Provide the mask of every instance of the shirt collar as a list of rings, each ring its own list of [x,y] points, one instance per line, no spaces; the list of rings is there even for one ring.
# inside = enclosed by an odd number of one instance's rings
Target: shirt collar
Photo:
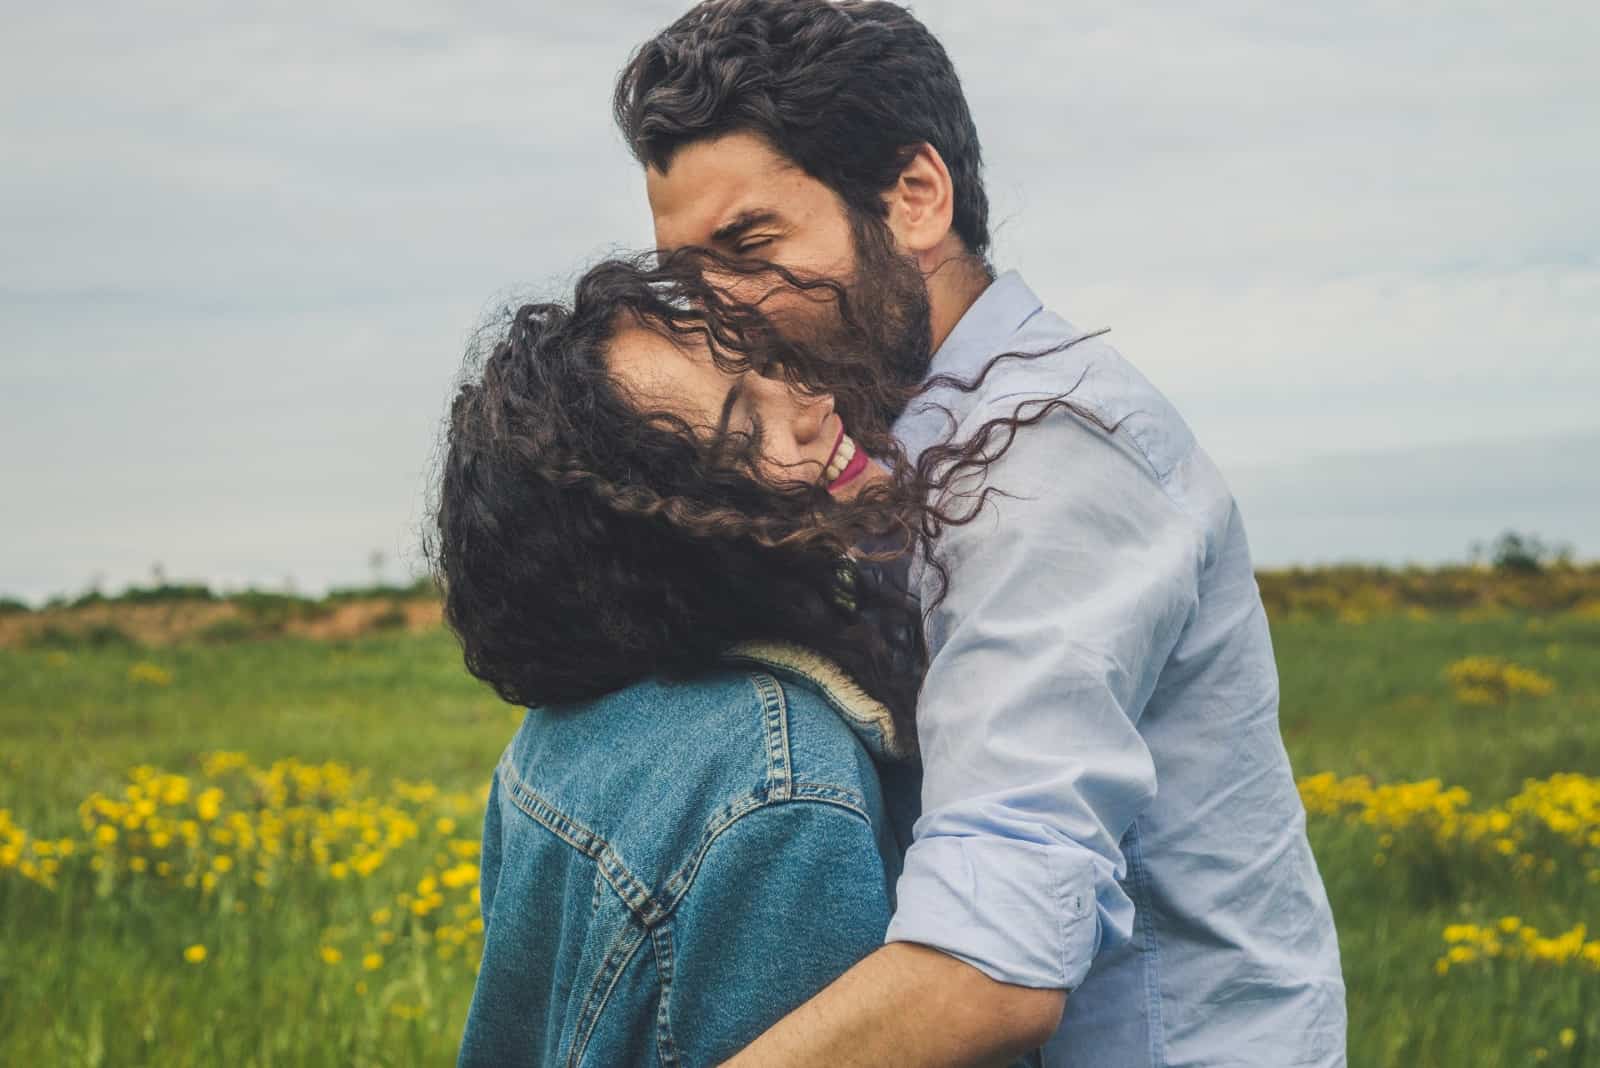
[[[977,376],[989,358],[1007,350],[1007,342],[1030,319],[1043,308],[1043,303],[1015,269],[999,275],[966,311],[932,357],[926,380],[943,374],[967,381]],[[949,407],[949,390],[935,390],[912,401],[896,422],[892,431],[906,448],[913,462],[922,450],[937,441],[946,422],[945,407]]]

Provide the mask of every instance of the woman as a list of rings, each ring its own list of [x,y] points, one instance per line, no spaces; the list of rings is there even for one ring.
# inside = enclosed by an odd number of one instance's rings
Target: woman
[[[905,563],[944,523],[968,521],[978,504],[953,492],[962,478],[991,462],[1028,418],[995,419],[969,441],[932,450],[911,468],[886,430],[913,390],[861,375],[887,343],[878,324],[862,324],[862,293],[767,267],[747,268],[692,253],[657,262],[606,262],[583,276],[571,306],[524,305],[453,401],[431,552],[468,668],[529,714],[495,770],[485,825],[482,888],[486,946],[460,1056],[460,1064],[717,1064],[880,944],[916,798],[911,715],[924,658],[917,606],[906,592]],[[776,329],[785,300],[838,301],[839,333],[805,341]]]

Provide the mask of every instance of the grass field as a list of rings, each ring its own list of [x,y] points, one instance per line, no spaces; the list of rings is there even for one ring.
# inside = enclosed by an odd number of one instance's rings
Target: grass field
[[[0,1063],[11,1065],[350,1065],[450,1063],[463,1022],[476,960],[475,848],[486,776],[521,716],[464,675],[449,635],[432,629],[320,641],[294,637],[139,648],[119,642],[0,651]],[[1452,615],[1399,612],[1285,619],[1273,628],[1283,685],[1283,731],[1309,806],[1313,840],[1339,922],[1350,1005],[1352,1066],[1499,1066],[1600,1064],[1600,777],[1600,660],[1600,622],[1593,613]],[[1471,656],[1498,656],[1526,671],[1480,661],[1446,671]]]

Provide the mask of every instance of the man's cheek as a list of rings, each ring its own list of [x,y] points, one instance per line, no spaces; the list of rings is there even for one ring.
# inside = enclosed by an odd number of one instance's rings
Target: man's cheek
[[[802,291],[789,290],[774,293],[763,309],[775,327],[785,336],[801,341],[815,341],[823,339],[837,331],[840,321],[837,293],[829,287]]]

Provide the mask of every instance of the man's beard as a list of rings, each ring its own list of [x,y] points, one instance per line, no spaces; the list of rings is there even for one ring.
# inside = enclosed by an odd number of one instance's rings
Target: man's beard
[[[852,235],[856,261],[855,277],[847,287],[852,307],[862,319],[868,342],[866,354],[887,378],[889,384],[900,389],[916,389],[926,377],[932,356],[931,304],[925,279],[913,260],[895,249],[892,234],[884,221],[867,216],[852,219]]]
[[[892,234],[881,219],[852,213],[852,240],[855,262],[851,278],[835,280],[843,291],[844,300],[828,302],[806,326],[801,343],[816,354],[826,366],[825,381],[815,383],[834,395],[837,409],[853,436],[886,432],[925,379],[932,358],[930,301],[925,278],[912,260],[895,249]]]

